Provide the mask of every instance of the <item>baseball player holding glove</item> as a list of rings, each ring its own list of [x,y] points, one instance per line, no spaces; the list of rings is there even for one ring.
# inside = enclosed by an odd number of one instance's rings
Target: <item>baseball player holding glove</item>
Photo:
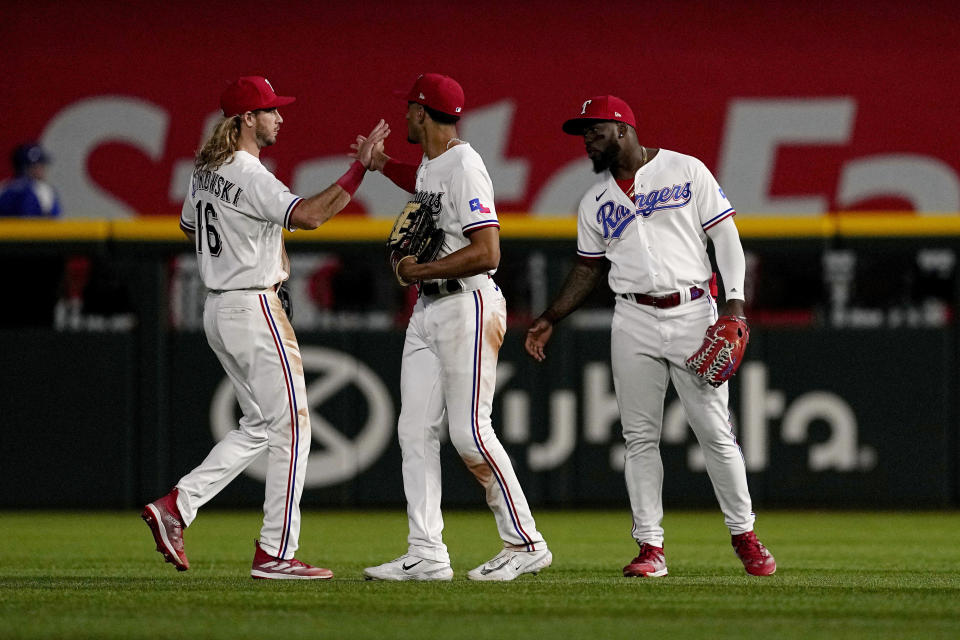
[[[388,260],[398,282],[403,286],[408,286],[414,283],[404,280],[399,274],[399,269],[402,262],[410,260],[420,264],[431,262],[436,258],[443,245],[445,232],[437,227],[432,213],[422,202],[410,201],[395,221],[387,242]]]
[[[563,123],[565,133],[582,137],[598,179],[579,204],[577,260],[555,300],[527,331],[524,349],[541,362],[555,323],[577,309],[602,276],[606,259],[610,266],[608,281],[616,299],[611,338],[612,369],[626,447],[625,476],[633,517],[632,534],[641,550],[623,569],[624,576],[666,576],[662,497],[663,469],[659,451],[664,399],[668,381],[673,382],[703,452],[707,468],[737,555],[750,575],[765,576],[775,572],[775,559],[753,534],[754,518],[743,458],[729,421],[727,380],[738,368],[750,333],[744,317],[745,260],[731,204],[707,168],[696,158],[666,150],[648,148],[639,144],[633,112],[623,100],[607,94],[584,101],[579,114]],[[725,302],[719,311],[710,290],[712,275],[707,249],[708,237],[714,244],[717,264],[724,283]]]
[[[408,141],[422,146],[424,156],[418,167],[389,160],[381,146],[361,137],[356,146],[357,156],[414,195],[395,223],[387,248],[391,270],[402,285],[418,284],[419,295],[407,328],[401,367],[401,411],[398,427],[409,527],[408,552],[395,560],[364,570],[367,580],[450,580],[454,574],[442,536],[440,446],[440,430],[446,421],[453,446],[482,486],[502,541],[502,550],[491,560],[467,573],[471,580],[508,581],[526,573],[536,573],[550,565],[553,557],[536,525],[508,456],[493,430],[491,415],[498,355],[506,327],[506,302],[492,277],[500,261],[499,224],[494,206],[492,184],[481,158],[471,145],[458,138],[455,124],[464,109],[464,93],[456,80],[439,74],[421,74],[410,91],[399,94],[407,101]]]
[[[310,447],[311,431],[303,367],[297,339],[285,311],[282,283],[288,278],[290,269],[283,243],[282,230],[315,229],[346,207],[368,168],[358,161],[333,185],[309,199],[294,195],[260,163],[260,150],[275,143],[283,119],[277,109],[293,102],[295,98],[278,96],[264,77],[246,76],[229,85],[221,96],[222,120],[197,155],[179,225],[195,246],[201,278],[209,291],[204,306],[204,328],[208,342],[232,382],[243,414],[238,427],[216,445],[201,464],[179,480],[170,493],[145,506],[142,515],[153,534],[159,552],[181,572],[190,568],[183,546],[183,530],[191,524],[200,509],[262,453],[268,456],[263,525],[255,545],[251,577],[271,579],[331,579],[331,570],[312,566],[295,559],[301,521],[299,505]],[[390,131],[382,119],[368,137],[380,144]]]

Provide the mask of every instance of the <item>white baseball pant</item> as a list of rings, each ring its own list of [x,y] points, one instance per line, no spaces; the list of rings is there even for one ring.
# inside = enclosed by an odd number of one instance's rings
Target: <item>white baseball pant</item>
[[[210,452],[203,462],[178,482],[179,495],[177,504],[186,527],[194,520],[198,509],[214,497],[258,456],[266,450],[268,457],[263,524],[260,534],[260,546],[272,556],[291,559],[297,549],[301,519],[299,506],[310,448],[311,431],[301,354],[294,332],[275,292],[270,289],[263,291],[233,291],[207,294],[204,310],[204,328],[209,343],[233,384],[242,413],[238,428],[228,433]]]
[[[672,381],[705,457],[706,468],[731,535],[752,531],[754,519],[743,457],[731,427],[728,406],[728,384],[714,388],[685,368],[685,360],[701,346],[707,328],[718,318],[713,297],[706,296],[668,309],[659,309],[617,297],[611,337],[612,369],[626,447],[625,458],[625,477],[633,518],[633,537],[639,542],[662,547],[664,534],[661,524],[663,516],[662,492],[663,470],[659,447],[664,411],[664,398],[668,382]]]
[[[491,418],[498,355],[506,326],[506,304],[501,292],[492,282],[487,288],[439,297],[422,296],[416,303],[407,329],[401,368],[401,411],[398,423],[398,434],[402,452],[402,469],[409,524],[409,553],[432,560],[449,562],[448,550],[442,540],[440,434],[445,421],[449,424],[450,440],[469,469],[485,489],[487,504],[493,512],[499,533],[506,547],[522,550],[539,550],[545,547],[509,458],[493,430]]]

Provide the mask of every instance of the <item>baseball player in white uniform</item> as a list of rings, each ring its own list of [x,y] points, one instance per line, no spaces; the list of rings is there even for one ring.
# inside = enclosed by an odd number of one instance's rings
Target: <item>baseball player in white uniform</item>
[[[367,580],[451,580],[453,575],[449,555],[442,538],[440,446],[440,429],[447,422],[452,444],[486,492],[486,500],[495,517],[503,548],[493,559],[468,572],[468,579],[504,582],[548,567],[553,557],[536,525],[510,460],[492,428],[491,417],[497,361],[506,326],[506,300],[492,278],[499,263],[499,228],[491,180],[478,153],[466,142],[457,138],[455,124],[463,110],[464,94],[456,80],[439,74],[421,74],[410,91],[398,94],[407,100],[408,141],[422,146],[424,156],[418,167],[391,161],[374,141],[358,139],[358,155],[414,195],[411,200],[427,207],[446,236],[437,260],[422,264],[407,258],[398,267],[397,277],[406,283],[418,282],[419,294],[406,332],[401,371],[401,411],[398,426],[409,525],[408,552],[392,561],[364,570]]]
[[[701,345],[707,328],[719,317],[712,289],[712,273],[706,241],[712,239],[725,294],[723,315],[743,316],[745,260],[734,219],[735,211],[709,170],[696,158],[667,150],[647,148],[638,142],[633,112],[623,100],[609,94],[584,101],[579,114],[563,123],[565,133],[582,136],[598,180],[581,199],[578,215],[578,259],[553,303],[529,328],[524,347],[531,356],[542,362],[554,324],[577,308],[603,275],[605,257],[610,265],[608,280],[616,299],[611,338],[612,369],[626,447],[625,476],[633,517],[632,533],[641,552],[622,570],[625,576],[659,577],[668,574],[663,548],[662,465],[659,450],[665,390],[672,380],[706,459],[707,470],[732,537],[732,543],[748,574],[770,575],[776,570],[775,560],[753,533],[754,518],[743,458],[729,421],[727,384],[714,388],[685,367],[685,362]]]
[[[243,414],[238,427],[214,447],[202,463],[178,481],[171,493],[145,506],[142,516],[152,530],[159,552],[181,572],[190,566],[183,548],[182,531],[192,523],[200,509],[262,453],[268,455],[263,524],[255,549],[251,577],[272,579],[330,579],[333,574],[329,569],[311,566],[295,559],[300,529],[299,505],[310,447],[311,431],[302,361],[296,337],[278,295],[279,286],[289,277],[289,265],[282,237],[283,230],[314,229],[334,216],[348,203],[367,169],[358,160],[335,184],[309,199],[294,194],[259,162],[260,149],[275,143],[283,119],[277,109],[293,102],[295,98],[276,95],[268,80],[258,76],[245,76],[230,84],[220,97],[223,119],[198,153],[180,220],[180,227],[195,245],[201,277],[209,290],[204,309],[204,328],[207,340],[233,384]],[[382,142],[390,130],[382,120],[371,133],[369,139]]]

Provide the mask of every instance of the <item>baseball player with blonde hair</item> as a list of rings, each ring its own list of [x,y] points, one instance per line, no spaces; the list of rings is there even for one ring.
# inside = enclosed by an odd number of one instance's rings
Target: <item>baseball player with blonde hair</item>
[[[452,580],[453,573],[447,548],[442,539],[440,429],[447,423],[451,442],[483,488],[502,542],[502,550],[492,559],[467,573],[471,580],[508,581],[528,572],[534,574],[550,565],[553,557],[536,525],[510,460],[492,427],[491,415],[498,355],[506,327],[506,300],[493,279],[500,258],[499,223],[494,205],[492,183],[481,158],[469,143],[457,137],[456,123],[463,112],[464,94],[460,84],[446,75],[422,74],[410,90],[397,93],[407,101],[408,142],[421,146],[424,155],[419,165],[409,165],[390,160],[376,140],[358,138],[357,155],[413,195],[408,207],[424,207],[444,235],[437,259],[421,262],[411,255],[394,262],[394,273],[402,285],[417,283],[419,295],[407,328],[401,367],[401,411],[398,428],[409,528],[407,553],[391,561],[364,570],[367,580]]]
[[[689,369],[687,361],[701,346],[706,332],[718,320],[718,308],[711,291],[712,270],[707,251],[708,238],[713,241],[726,299],[719,313],[738,322],[743,321],[745,258],[733,217],[736,212],[707,168],[696,158],[663,149],[650,149],[639,143],[633,111],[622,99],[608,95],[585,100],[578,114],[564,123],[563,132],[581,137],[598,179],[579,202],[577,259],[555,300],[530,326],[524,344],[529,355],[541,362],[556,323],[578,308],[603,275],[605,261],[609,261],[609,284],[616,297],[611,337],[611,362],[626,448],[625,476],[633,517],[632,534],[640,548],[639,555],[622,569],[625,576],[661,577],[667,574],[664,550],[662,491],[663,471],[659,448],[667,383],[672,380],[705,457],[707,470],[731,536],[734,549],[749,575],[771,575],[777,567],[774,558],[757,539],[744,461],[729,421],[727,384],[712,385]]]
[[[311,566],[296,559],[301,517],[299,506],[310,448],[311,432],[303,366],[297,340],[278,293],[291,272],[282,237],[283,230],[315,229],[346,207],[368,168],[357,160],[337,182],[310,199],[295,195],[260,163],[260,150],[275,143],[283,120],[278,109],[295,101],[293,97],[278,96],[265,77],[245,76],[230,84],[219,99],[224,118],[197,154],[179,226],[195,245],[201,278],[209,291],[204,306],[204,330],[211,347],[233,384],[243,416],[238,426],[213,448],[203,462],[178,481],[171,492],[146,506],[141,515],[152,531],[159,552],[181,572],[190,568],[183,546],[183,530],[193,522],[199,510],[262,453],[268,455],[263,524],[255,546],[251,577],[263,579],[331,579],[330,569]],[[379,144],[390,132],[382,119],[368,137]]]

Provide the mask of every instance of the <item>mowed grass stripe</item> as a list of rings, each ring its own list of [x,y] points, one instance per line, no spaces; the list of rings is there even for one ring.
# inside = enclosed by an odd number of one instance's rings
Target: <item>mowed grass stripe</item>
[[[400,556],[406,549],[405,511],[306,511],[298,558],[334,569],[335,579],[322,582],[271,582],[250,580],[249,569],[262,514],[206,509],[185,535],[192,570],[179,574],[154,551],[152,538],[137,513],[3,512],[0,517],[0,638],[137,638],[162,636],[191,638],[625,638],[664,633],[673,638],[960,638],[960,514],[953,512],[762,512],[757,523],[757,534],[778,558],[778,574],[766,580],[747,576],[733,553],[719,512],[669,512],[664,520],[669,577],[653,580],[623,579],[619,570],[635,553],[628,511],[536,511],[537,520],[554,553],[554,567],[508,584],[472,583],[465,572],[496,554],[499,544],[492,516],[488,511],[446,512],[445,537],[456,574],[452,583],[373,583],[362,580],[362,568]]]

